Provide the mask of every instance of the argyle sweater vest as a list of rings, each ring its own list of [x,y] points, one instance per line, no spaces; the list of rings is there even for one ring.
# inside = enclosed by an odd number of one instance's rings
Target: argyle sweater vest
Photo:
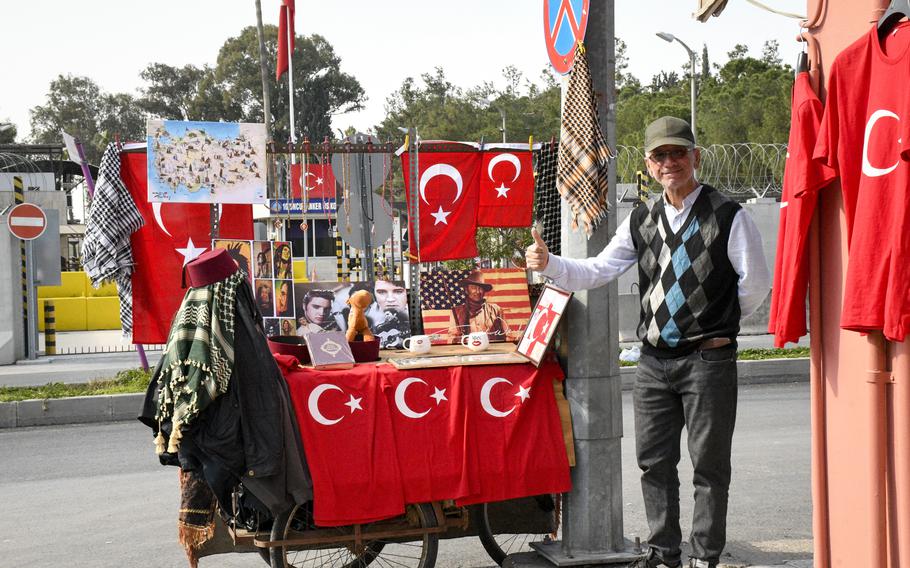
[[[727,249],[731,226],[740,205],[709,186],[704,184],[699,195],[678,232],[673,232],[664,212],[665,203],[662,197],[653,199],[633,211],[630,220],[631,235],[638,256],[640,300],[641,305],[638,335],[643,344],[643,352],[662,358],[682,356],[695,350],[702,341],[715,337],[736,338],[739,330],[740,310],[738,298],[738,277],[728,257]]]

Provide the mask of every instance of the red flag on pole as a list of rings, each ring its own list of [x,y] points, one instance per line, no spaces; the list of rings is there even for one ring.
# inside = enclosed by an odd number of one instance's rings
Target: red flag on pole
[[[283,74],[288,70],[289,64],[289,51],[293,53],[295,36],[294,25],[294,0],[282,0],[282,5],[280,6],[276,74],[276,80],[280,79]],[[287,44],[290,38],[290,50]]]

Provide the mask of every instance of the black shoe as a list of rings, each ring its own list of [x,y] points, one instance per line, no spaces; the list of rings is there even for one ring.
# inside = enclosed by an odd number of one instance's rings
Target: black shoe
[[[664,563],[656,554],[654,549],[649,549],[649,551],[641,557],[630,564],[627,568],[680,568],[680,563],[672,564]]]
[[[717,568],[717,562],[710,562],[706,560],[698,559],[694,558],[690,558],[688,562],[688,568]]]

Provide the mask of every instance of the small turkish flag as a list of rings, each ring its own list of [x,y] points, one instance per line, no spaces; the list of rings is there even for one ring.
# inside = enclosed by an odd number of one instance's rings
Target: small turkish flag
[[[252,239],[252,206],[239,204],[217,205],[182,203],[149,203],[147,189],[147,168],[146,153],[130,151],[121,154],[121,176],[145,222],[144,226],[132,234],[131,243],[135,266],[132,276],[133,300],[133,344],[166,344],[172,320],[186,292],[182,285],[183,267],[208,249],[211,241],[210,220],[210,207],[220,207],[219,237],[245,240]]]
[[[483,155],[477,224],[480,227],[529,227],[532,223],[534,195],[534,182],[532,152],[528,151],[485,151]]]
[[[307,199],[335,199],[336,195],[336,179],[330,164],[307,164],[307,169],[303,186],[306,190],[306,195]],[[301,176],[303,164],[291,164],[292,186],[292,193],[291,197],[294,199],[302,199]]]
[[[289,50],[292,54],[295,46],[295,40],[294,19],[295,11],[294,0],[282,0],[282,4],[280,8],[279,17],[278,44],[276,70],[276,80],[279,80],[284,73],[288,70],[289,64]],[[290,50],[288,47],[288,41],[290,38]]]
[[[418,178],[419,206],[419,249],[414,240],[414,230],[409,230],[409,250],[422,262],[470,258],[477,255],[476,238],[478,197],[481,169],[481,154],[476,152],[427,152],[420,154]],[[410,210],[410,194],[416,188],[411,188],[409,176],[404,175],[408,199],[409,218],[413,224],[415,216]],[[401,158],[404,173],[409,171],[409,153],[402,153]]]

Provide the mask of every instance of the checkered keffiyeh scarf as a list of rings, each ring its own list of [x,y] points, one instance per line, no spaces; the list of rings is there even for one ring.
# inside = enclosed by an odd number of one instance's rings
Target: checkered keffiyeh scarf
[[[560,194],[568,203],[571,211],[572,227],[576,228],[581,225],[589,237],[597,226],[607,218],[608,160],[615,155],[608,146],[598,123],[596,102],[594,97],[592,80],[583,45],[579,43],[564,103],[557,163],[557,187]]]
[[[132,291],[130,278],[134,264],[130,244],[130,235],[144,225],[144,220],[129,192],[121,180],[120,173],[122,144],[116,142],[108,145],[101,160],[99,175],[86,220],[86,232],[82,247],[82,261],[87,275],[96,289],[107,281],[116,281],[120,303],[121,327],[126,334],[132,332]]]
[[[183,428],[191,423],[215,399],[226,392],[233,367],[236,292],[244,277],[239,270],[226,279],[207,286],[189,289],[176,313],[163,357],[152,379],[158,382],[159,392],[157,419],[159,424],[170,419],[172,428],[166,451],[173,454],[178,451]],[[165,442],[159,426],[159,434],[156,440],[156,452],[161,455],[165,450]]]

